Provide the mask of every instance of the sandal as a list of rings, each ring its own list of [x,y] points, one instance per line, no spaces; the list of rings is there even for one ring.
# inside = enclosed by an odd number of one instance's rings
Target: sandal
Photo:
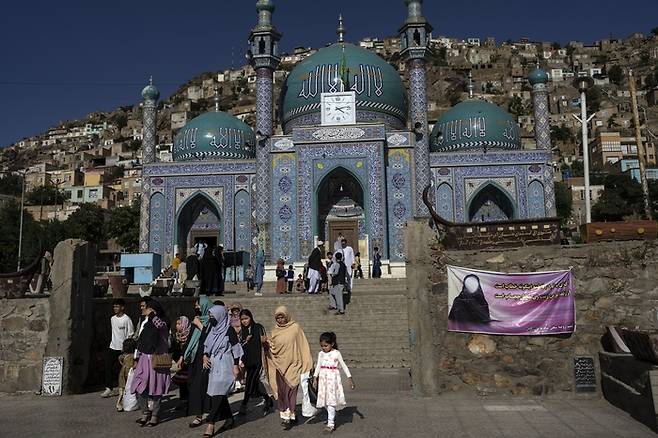
[[[202,438],[212,438],[216,433],[213,428],[213,432],[205,432],[202,436]]]
[[[137,423],[142,427],[144,426],[150,421],[151,417],[151,412],[147,412],[149,413],[145,413],[135,422]]]
[[[202,418],[198,417],[197,417],[187,425],[191,428],[195,428],[200,426],[205,423],[204,422]]]
[[[145,425],[148,427],[154,427],[158,425],[159,423],[158,417],[152,416],[148,423]]]

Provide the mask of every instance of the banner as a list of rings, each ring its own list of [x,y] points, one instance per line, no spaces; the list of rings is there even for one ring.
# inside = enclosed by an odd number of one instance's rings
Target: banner
[[[541,335],[571,333],[575,331],[575,304],[572,274],[570,270],[564,271],[510,274],[482,271],[452,266],[447,266],[449,299],[448,306],[448,331],[506,335]]]

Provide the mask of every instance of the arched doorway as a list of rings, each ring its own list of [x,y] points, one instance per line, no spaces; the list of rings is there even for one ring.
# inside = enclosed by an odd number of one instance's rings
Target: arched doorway
[[[515,218],[514,214],[515,210],[513,202],[505,192],[493,184],[488,184],[483,188],[473,197],[468,210],[469,218],[469,222],[487,222],[511,220]]]
[[[203,241],[211,248],[222,243],[220,238],[221,232],[221,215],[215,203],[202,193],[197,193],[186,202],[180,210],[177,219],[177,233],[176,240],[178,251],[185,251],[190,248],[199,241]]]
[[[333,244],[340,233],[347,239],[349,245],[353,247],[355,252],[359,251],[359,239],[361,234],[360,230],[365,230],[366,211],[364,201],[364,190],[356,177],[344,168],[338,167],[325,176],[316,190],[317,202],[316,233],[319,239],[326,242],[325,249],[329,251],[333,249]]]

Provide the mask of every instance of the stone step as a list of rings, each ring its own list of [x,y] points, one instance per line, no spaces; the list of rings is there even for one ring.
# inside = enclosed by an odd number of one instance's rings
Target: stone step
[[[345,315],[339,316],[328,310],[328,295],[311,296],[298,294],[286,295],[267,294],[261,297],[257,297],[237,294],[233,297],[226,296],[221,299],[229,305],[232,301],[239,301],[244,307],[251,310],[256,320],[263,324],[268,332],[274,323],[273,316],[274,309],[281,304],[286,305],[305,332],[315,358],[319,349],[318,341],[321,333],[325,331],[332,331],[336,333],[339,345],[348,366],[356,368],[404,368],[410,366],[410,351],[407,308],[407,297],[400,293],[373,293],[359,295],[355,293]],[[386,343],[379,342],[382,333],[387,333]]]

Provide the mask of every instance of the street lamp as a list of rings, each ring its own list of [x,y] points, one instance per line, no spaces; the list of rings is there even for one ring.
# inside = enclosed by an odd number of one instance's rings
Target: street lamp
[[[21,270],[22,241],[23,233],[24,206],[25,190],[25,185],[26,171],[20,173],[22,177],[21,203],[20,215],[19,236],[18,250],[17,265],[17,272]]]
[[[582,134],[583,154],[585,193],[585,197],[586,223],[591,223],[591,199],[590,192],[589,169],[589,156],[588,133],[588,124],[595,115],[593,113],[588,119],[587,115],[586,102],[586,91],[593,86],[593,79],[588,76],[586,77],[579,77],[574,80],[573,85],[581,94],[580,102],[581,108],[581,116],[579,117],[574,114],[574,118],[580,122],[582,127]]]

